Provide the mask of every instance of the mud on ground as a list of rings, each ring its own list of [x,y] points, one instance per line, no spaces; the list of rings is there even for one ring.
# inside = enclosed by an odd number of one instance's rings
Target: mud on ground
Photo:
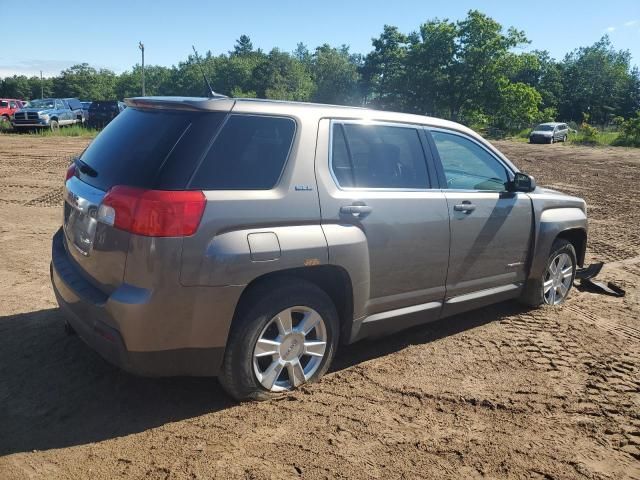
[[[77,338],[65,336],[48,279],[50,239],[61,220],[61,186],[69,156],[84,149],[85,139],[0,135],[0,479],[48,478],[341,478],[613,478],[640,478],[640,190],[638,186],[640,150],[497,142],[498,147],[541,184],[585,197],[589,204],[590,230],[588,261],[608,261],[601,278],[614,281],[629,292],[623,300],[574,290],[564,307],[528,310],[511,301],[375,341],[365,341],[339,353],[332,371],[322,381],[270,402],[235,405],[222,392],[214,379],[146,379],[133,377],[108,365]]]

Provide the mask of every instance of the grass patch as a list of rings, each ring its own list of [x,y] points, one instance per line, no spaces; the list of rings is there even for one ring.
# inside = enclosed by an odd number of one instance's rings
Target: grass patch
[[[48,128],[42,128],[18,132],[12,129],[10,124],[8,125],[4,125],[8,122],[0,122],[0,133],[14,134],[18,133],[26,135],[30,135],[42,137],[71,137],[94,138],[99,132],[99,130],[83,127],[76,125],[61,127],[56,131],[52,131]]]
[[[582,145],[590,145],[609,146],[613,145],[621,133],[613,131],[598,132],[594,135],[586,135],[584,132],[580,131],[576,134],[570,134],[568,139],[570,143]]]
[[[99,132],[98,130],[90,128],[81,127],[77,125],[73,125],[66,127],[61,127],[55,132],[48,129],[41,129],[34,132],[35,134],[46,137],[75,137],[94,138]]]

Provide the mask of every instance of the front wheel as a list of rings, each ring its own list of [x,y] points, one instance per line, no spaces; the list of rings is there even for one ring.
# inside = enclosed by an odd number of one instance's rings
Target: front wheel
[[[552,252],[547,263],[547,267],[543,276],[542,287],[543,300],[546,305],[557,305],[563,303],[567,297],[572,286],[576,270],[576,257],[575,250],[572,244],[565,240],[557,239],[552,248]]]
[[[564,302],[568,296],[574,281],[577,265],[577,259],[574,247],[570,242],[564,239],[556,239],[553,244],[541,279],[529,279],[520,298],[521,303],[535,307],[544,304],[553,306],[558,305]]]
[[[219,380],[225,390],[237,400],[265,400],[279,393],[295,389],[302,384],[315,381],[327,371],[337,348],[339,327],[338,317],[334,304],[325,292],[311,283],[293,279],[289,282],[281,281],[267,288],[258,288],[243,300],[229,336],[222,371]]]
[[[51,120],[50,123],[50,130],[53,132],[57,132],[59,129],[59,124],[57,120]]]

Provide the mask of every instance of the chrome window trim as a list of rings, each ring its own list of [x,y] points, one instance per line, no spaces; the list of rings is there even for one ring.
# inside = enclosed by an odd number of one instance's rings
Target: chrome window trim
[[[508,165],[491,149],[486,145],[474,138],[461,132],[455,130],[439,127],[433,127],[425,126],[425,129],[431,132],[440,132],[461,137],[472,142],[484,150],[504,168],[507,174],[508,179],[512,181],[516,172]],[[467,192],[490,193],[498,193],[498,194],[507,192],[507,189],[501,191],[495,190],[485,190],[463,189],[451,189],[446,187],[441,190],[451,192]],[[434,139],[432,138],[435,147],[438,152],[438,158],[441,157]],[[444,171],[441,159],[439,158],[438,159]]]
[[[357,119],[347,119],[331,118],[329,124],[329,142],[328,169],[335,185],[339,190],[347,192],[425,192],[440,191],[440,188],[402,188],[360,187],[344,187],[340,185],[333,169],[333,137],[334,125],[354,124],[361,125],[386,126],[411,129],[416,131],[423,153],[428,182],[434,184],[430,177],[427,163],[429,160],[424,150],[429,147],[423,144],[423,140],[420,137],[420,131],[426,127],[421,124]]]

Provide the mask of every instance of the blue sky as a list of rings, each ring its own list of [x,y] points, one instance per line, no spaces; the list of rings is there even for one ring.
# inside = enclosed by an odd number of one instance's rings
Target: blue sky
[[[18,22],[4,22],[0,52],[0,77],[15,74],[36,74],[42,69],[45,75],[53,75],[72,64],[84,62],[122,72],[140,61],[139,40],[145,42],[146,64],[172,65],[187,57],[193,43],[202,52],[210,50],[215,54],[229,51],[240,34],[249,34],[255,46],[268,51],[273,47],[292,52],[298,42],[304,42],[311,49],[325,42],[335,46],[347,43],[353,52],[367,53],[371,48],[371,38],[379,35],[384,24],[396,25],[404,32],[416,30],[420,23],[435,17],[455,20],[464,18],[469,9],[478,8],[504,25],[524,30],[532,43],[525,49],[545,49],[558,59],[576,47],[590,45],[607,33],[616,49],[630,49],[634,64],[640,65],[640,0],[519,1],[501,0],[486,2],[455,0],[433,2],[413,0],[385,0],[257,1],[253,0],[220,2],[197,0],[58,0],[54,2],[38,0],[0,0],[0,17],[7,19],[18,18]]]

